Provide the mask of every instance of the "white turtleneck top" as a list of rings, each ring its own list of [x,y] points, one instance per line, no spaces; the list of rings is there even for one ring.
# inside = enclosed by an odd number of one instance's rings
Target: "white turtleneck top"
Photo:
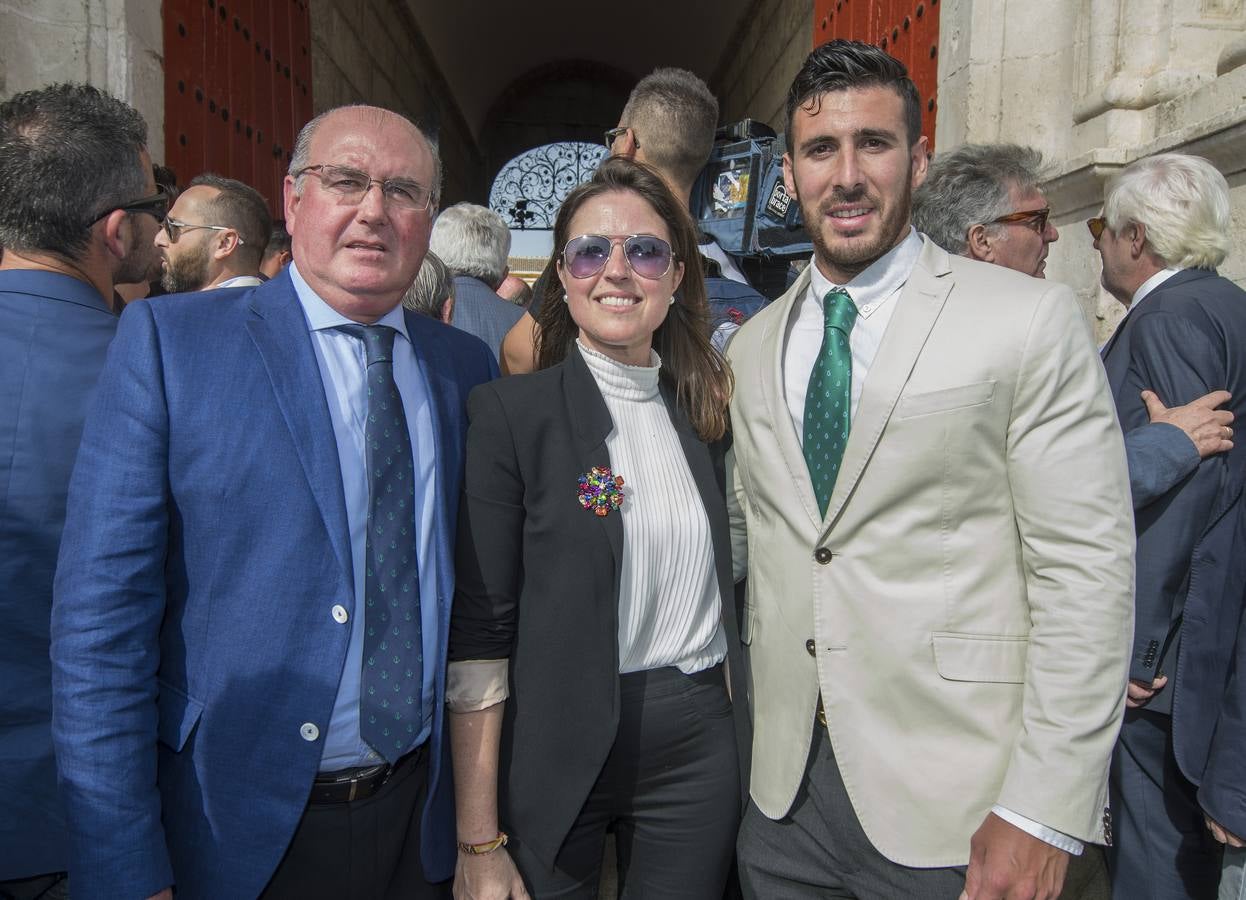
[[[660,358],[651,350],[651,367],[624,365],[577,342],[577,346],[598,386],[615,426],[605,439],[613,473],[624,478],[624,502],[617,514],[621,514],[624,534],[618,613],[619,670],[621,674],[674,665],[687,674],[700,671],[721,662],[726,654],[726,640],[721,623],[721,602],[714,565],[714,549],[704,506],[658,386]]]
[[[624,503],[614,515],[621,515],[624,534],[618,609],[619,672],[623,674],[674,665],[689,675],[719,663],[726,657],[726,638],[721,623],[721,603],[716,576],[714,552],[707,515],[676,432],[658,388],[660,358],[651,351],[651,367],[623,365],[576,342],[601,393],[615,427],[605,438],[613,473],[624,477]],[[507,660],[460,660],[448,666],[446,700],[451,711],[466,712],[483,709],[505,700],[509,694]]]

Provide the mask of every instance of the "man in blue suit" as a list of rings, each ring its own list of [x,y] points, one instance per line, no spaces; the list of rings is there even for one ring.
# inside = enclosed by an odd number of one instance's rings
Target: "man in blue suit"
[[[64,897],[69,850],[64,815],[58,795],[51,732],[52,707],[49,632],[53,577],[64,518],[65,498],[87,408],[118,323],[111,307],[114,283],[138,280],[156,259],[153,239],[168,201],[156,192],[143,118],[128,105],[84,84],[62,84],[16,95],[0,107],[0,291],[0,468],[0,660],[0,897]]]
[[[377,108],[356,105],[326,112],[303,127],[285,183],[285,212],[295,263],[263,286],[168,297],[126,310],[74,470],[53,615],[54,737],[75,846],[70,869],[76,898],[168,897],[175,886],[178,898],[414,898],[447,896],[455,855],[451,781],[443,752],[444,668],[467,393],[497,373],[492,356],[479,340],[399,306],[426,253],[441,171],[435,149],[408,119]]]
[[[1114,755],[1110,785],[1115,840],[1110,857],[1115,898],[1215,898],[1224,843],[1240,847],[1246,826],[1246,640],[1241,631],[1246,590],[1246,449],[1230,445],[1228,450],[1198,461],[1182,472],[1176,461],[1158,466],[1147,491],[1133,478],[1137,539],[1136,620],[1125,718]],[[1130,164],[1108,184],[1103,215],[1089,222],[1103,265],[1102,284],[1130,310],[1102,352],[1122,427],[1128,434],[1149,421],[1140,391],[1148,387],[1168,404],[1183,404],[1217,387],[1229,391],[1228,411],[1239,417],[1246,411],[1246,292],[1214,271],[1227,252],[1230,232],[1228,187],[1223,176],[1205,160],[1179,154],[1163,154]],[[1229,442],[1231,426],[1220,425],[1222,441]]]

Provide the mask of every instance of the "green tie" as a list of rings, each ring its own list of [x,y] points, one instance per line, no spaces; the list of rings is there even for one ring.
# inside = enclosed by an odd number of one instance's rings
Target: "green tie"
[[[805,401],[803,450],[820,510],[824,517],[837,478],[849,433],[852,374],[851,352],[849,336],[858,314],[857,309],[847,291],[837,288],[828,292],[823,300],[824,322],[823,341],[810,375]]]

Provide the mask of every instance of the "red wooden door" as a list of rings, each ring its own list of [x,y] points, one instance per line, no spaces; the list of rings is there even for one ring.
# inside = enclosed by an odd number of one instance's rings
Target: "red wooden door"
[[[165,159],[183,185],[196,175],[210,171],[249,183],[266,197],[275,216],[282,216],[281,183],[290,159],[296,133],[312,116],[309,0],[165,0],[162,4],[165,68]]]
[[[814,0],[813,47],[836,38],[854,39],[877,45],[905,64],[923,99],[923,133],[927,135],[932,153],[934,148],[937,105],[937,65],[940,0]]]

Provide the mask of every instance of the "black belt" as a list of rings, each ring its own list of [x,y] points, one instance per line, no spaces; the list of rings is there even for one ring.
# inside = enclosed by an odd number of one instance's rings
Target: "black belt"
[[[418,760],[424,751],[426,745],[421,745],[392,764],[384,763],[368,767],[358,767],[318,774],[311,789],[310,802],[320,804],[348,803],[373,797],[389,779],[404,767]]]

